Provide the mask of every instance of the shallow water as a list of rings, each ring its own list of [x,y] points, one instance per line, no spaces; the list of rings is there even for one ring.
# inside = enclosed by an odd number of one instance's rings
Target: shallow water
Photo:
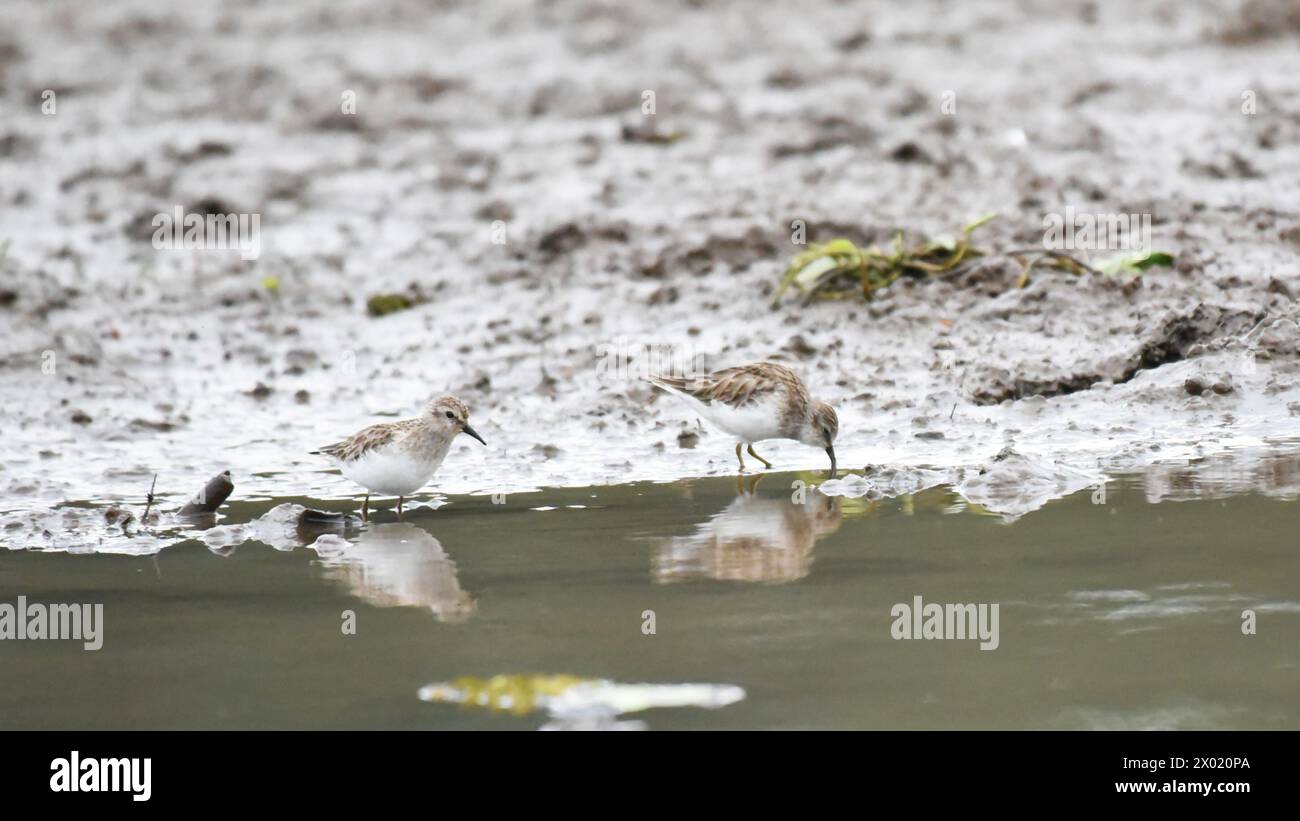
[[[13,728],[524,728],[571,726],[682,728],[1296,728],[1300,726],[1300,598],[1295,576],[1300,513],[1292,492],[1265,496],[1214,473],[1200,485],[1187,474],[1137,475],[1069,495],[1009,523],[942,486],[891,499],[792,497],[795,474],[770,474],[750,493],[728,478],[514,494],[495,505],[489,497],[454,497],[441,509],[416,509],[403,524],[385,509],[363,528],[298,547],[247,542],[214,550],[192,540],[150,556],[79,555],[29,550],[0,550],[0,602],[103,602],[105,644],[96,652],[70,641],[0,641],[0,727]],[[982,651],[977,640],[893,640],[891,607],[920,595],[926,602],[999,604],[998,648]],[[223,524],[252,521],[284,501],[350,511],[351,503],[292,500],[231,503]],[[421,701],[421,688],[439,683],[424,695],[475,691],[487,707]],[[650,691],[613,686],[708,684],[716,688]],[[573,690],[571,678],[526,678],[538,674],[610,681]],[[1255,610],[1257,634],[1242,635],[1242,610]],[[1296,476],[1292,460],[1275,460],[1271,475]],[[344,611],[355,612],[355,635],[343,634]],[[645,634],[646,611],[654,611],[654,634]],[[650,702],[676,704],[637,712]]]

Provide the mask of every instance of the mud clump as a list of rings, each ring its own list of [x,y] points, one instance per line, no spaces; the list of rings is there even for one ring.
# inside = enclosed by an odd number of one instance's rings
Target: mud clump
[[[532,448],[532,452],[536,454],[541,458],[547,460],[552,460],[559,456],[561,452],[559,448],[551,444],[537,444]]]
[[[630,237],[627,226],[617,223],[601,225],[588,229],[577,223],[570,220],[542,233],[535,242],[536,253],[542,262],[548,264],[583,248],[595,239],[620,243],[626,243]]]
[[[20,134],[10,133],[0,137],[0,158],[24,158],[32,156],[36,153],[36,142]]]
[[[1039,508],[1052,499],[1062,498],[1087,487],[1099,487],[1104,485],[1105,477],[1099,473],[1082,470],[1057,461],[1024,455],[1007,446],[974,475],[966,478],[955,487],[970,502],[991,513],[1000,514],[1005,522],[1011,522],[1023,515]]]
[[[1067,374],[1036,377],[1014,374],[1008,368],[986,365],[976,370],[970,380],[975,384],[967,389],[970,398],[978,405],[992,405],[1008,400],[1017,400],[1032,396],[1054,397],[1089,389],[1097,383],[1121,384],[1130,380],[1140,372],[1182,360],[1196,347],[1211,339],[1245,333],[1260,320],[1259,314],[1201,304],[1188,313],[1169,316],[1129,354],[1104,358],[1087,369]]]
[[[1235,392],[1236,388],[1230,375],[1225,374],[1213,381],[1200,376],[1190,377],[1184,381],[1183,388],[1190,396],[1203,396],[1208,391],[1218,395],[1225,395]]]
[[[651,306],[655,306],[674,303],[678,301],[680,294],[677,288],[671,285],[667,285],[660,288],[653,292],[647,300],[647,304]]]
[[[481,206],[475,213],[478,218],[490,221],[498,221],[507,222],[514,218],[515,213],[514,209],[508,202],[498,199],[494,199]]]
[[[759,261],[770,259],[780,251],[770,234],[756,227],[737,234],[718,234],[702,242],[673,243],[662,249],[649,261],[640,265],[640,276],[652,279],[666,278],[680,271],[699,277],[705,276],[724,267],[732,272],[742,270]]]
[[[1300,3],[1293,0],[1246,0],[1239,9],[1234,19],[1219,31],[1218,38],[1221,42],[1232,45],[1243,45],[1283,36],[1300,34]]]
[[[983,366],[976,373],[974,378],[979,383],[976,387],[967,389],[972,401],[979,405],[993,405],[1008,400],[1017,400],[1033,396],[1050,397],[1064,395],[1088,389],[1105,378],[1097,372],[1044,379],[1030,379],[1014,376],[1010,370],[1003,367]]]
[[[1231,310],[1201,303],[1190,314],[1170,316],[1161,325],[1158,330],[1145,341],[1139,352],[1139,360],[1136,368],[1122,379],[1116,381],[1125,381],[1139,370],[1153,368],[1183,359],[1194,345],[1218,337],[1241,334],[1251,329],[1261,318],[1261,314],[1240,310]]]
[[[877,134],[874,129],[841,116],[832,115],[818,119],[813,123],[809,133],[802,141],[777,143],[770,148],[769,153],[773,159],[783,159],[814,155],[844,147],[855,148],[869,147],[876,142]]]
[[[1264,329],[1256,341],[1254,348],[1257,357],[1266,359],[1292,357],[1300,354],[1300,323],[1291,319],[1278,319]]]
[[[913,141],[906,141],[898,145],[889,152],[888,157],[895,162],[902,163],[932,163],[933,159],[927,151],[917,143]]]
[[[154,224],[159,214],[170,217],[174,212],[174,206],[168,205],[163,207],[147,208],[137,212],[123,225],[123,232],[128,238],[140,242],[151,243],[160,226]],[[222,218],[247,212],[246,210],[227,200],[218,197],[208,196],[192,201],[182,207],[182,212],[186,218],[192,215],[205,219],[210,216]],[[63,185],[70,186],[85,179],[87,171],[77,177],[64,180]],[[177,231],[186,230],[184,225],[176,226]],[[143,165],[138,172],[143,173]],[[102,177],[103,172],[96,172]]]

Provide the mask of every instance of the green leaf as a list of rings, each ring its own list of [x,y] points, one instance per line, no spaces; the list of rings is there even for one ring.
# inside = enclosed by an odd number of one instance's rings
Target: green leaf
[[[991,212],[982,216],[962,229],[963,233],[968,235],[977,229],[990,222],[999,216],[997,212]]]
[[[810,290],[817,281],[825,274],[838,268],[841,264],[833,256],[822,256],[805,266],[799,271],[794,280],[797,287],[804,291]]]
[[[367,300],[367,310],[370,316],[378,317],[408,309],[414,306],[415,302],[404,294],[374,294]]]
[[[1173,255],[1166,252],[1153,252],[1148,253],[1144,258],[1135,263],[1138,270],[1145,270],[1148,268],[1157,266],[1168,267],[1172,267],[1175,261]]]
[[[1174,264],[1174,256],[1166,252],[1156,251],[1138,251],[1109,258],[1097,265],[1097,269],[1107,275],[1114,275],[1125,273],[1135,276],[1148,269],[1155,266],[1170,267]]]

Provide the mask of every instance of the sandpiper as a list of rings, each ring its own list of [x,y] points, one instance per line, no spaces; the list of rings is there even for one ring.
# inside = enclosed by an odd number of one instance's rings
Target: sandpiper
[[[742,473],[745,467],[740,448],[747,445],[747,452],[770,469],[772,464],[755,452],[753,443],[768,439],[793,439],[808,445],[824,448],[831,461],[831,477],[836,473],[836,459],[833,446],[838,430],[838,420],[835,410],[828,404],[811,398],[799,377],[787,367],[775,363],[761,362],[716,371],[706,375],[682,377],[654,376],[649,381],[680,398],[700,415],[724,431],[738,438],[736,453]]]
[[[398,496],[397,513],[401,516],[404,497],[415,492],[430,480],[444,459],[455,436],[463,432],[484,444],[484,440],[468,423],[469,409],[455,396],[443,396],[428,403],[421,415],[417,418],[373,425],[341,441],[312,452],[332,458],[346,477],[368,489],[362,509],[362,520],[368,519],[368,500],[371,492]]]

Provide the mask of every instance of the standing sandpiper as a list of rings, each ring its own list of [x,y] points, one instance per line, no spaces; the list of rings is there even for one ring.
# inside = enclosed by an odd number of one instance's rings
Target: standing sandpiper
[[[838,420],[835,410],[828,404],[810,398],[804,384],[794,372],[782,365],[762,362],[719,370],[706,375],[690,377],[653,376],[650,381],[680,398],[701,416],[726,432],[737,437],[736,454],[743,473],[742,445],[748,445],[747,452],[770,469],[772,464],[755,452],[752,443],[768,439],[794,439],[807,445],[824,448],[831,461],[831,477],[836,473],[836,459],[833,446],[838,430]]]
[[[332,458],[346,477],[366,488],[368,492],[363,503],[362,518],[368,520],[368,499],[371,492],[398,496],[397,513],[401,516],[404,497],[415,492],[430,480],[444,459],[455,436],[463,432],[484,444],[484,440],[468,423],[469,409],[456,397],[444,396],[430,402],[418,418],[373,425],[341,441],[312,452]]]

